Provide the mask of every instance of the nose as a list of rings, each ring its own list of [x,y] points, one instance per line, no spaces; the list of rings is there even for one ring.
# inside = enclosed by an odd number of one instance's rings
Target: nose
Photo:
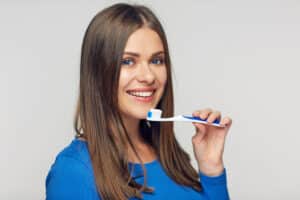
[[[150,65],[147,63],[141,63],[138,67],[137,76],[136,76],[138,81],[141,82],[142,82],[146,83],[150,85],[151,84],[155,81],[155,75],[152,70]]]

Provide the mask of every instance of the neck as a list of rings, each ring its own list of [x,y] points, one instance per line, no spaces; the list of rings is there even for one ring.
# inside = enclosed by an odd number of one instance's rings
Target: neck
[[[125,127],[133,143],[133,145],[138,145],[144,143],[143,137],[142,139],[140,132],[139,127],[140,120],[138,119],[129,118],[123,117],[122,119]]]
[[[140,120],[138,119],[127,118],[123,117],[123,122],[131,140],[135,149],[142,160],[142,162],[148,162],[152,161],[157,158],[154,149],[148,144],[145,141],[142,137],[140,133],[139,126]],[[132,148],[129,147],[128,152],[129,157],[130,161],[139,163],[139,161],[134,152]]]

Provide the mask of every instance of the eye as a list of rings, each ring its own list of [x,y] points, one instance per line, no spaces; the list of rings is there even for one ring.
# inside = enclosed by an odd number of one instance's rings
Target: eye
[[[124,65],[133,65],[134,64],[134,60],[131,58],[125,58],[124,60],[123,58],[121,64]]]
[[[164,64],[164,59],[162,58],[157,57],[159,58],[153,58],[151,61],[152,64],[160,65]]]

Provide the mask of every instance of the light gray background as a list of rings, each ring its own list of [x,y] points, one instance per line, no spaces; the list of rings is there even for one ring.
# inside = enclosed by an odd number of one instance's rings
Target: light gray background
[[[170,1],[132,1],[146,4],[154,10],[162,21],[168,37],[174,69],[176,114],[187,114],[197,109],[211,107],[233,118],[233,126],[227,138],[224,158],[228,176],[228,185],[232,199],[247,200],[260,199],[280,200],[285,199],[293,200],[300,199],[299,182],[300,161],[299,156],[299,107],[300,97],[299,93],[300,15],[300,1],[285,0],[225,1],[202,0],[198,1]],[[45,195],[45,177],[57,153],[72,140],[74,133],[72,125],[78,89],[80,48],[84,32],[93,16],[100,10],[116,1],[85,1],[0,1],[0,8],[0,114],[1,127],[0,150],[0,199],[43,199]],[[195,128],[190,124],[176,124],[176,134],[181,144],[193,157],[191,139]]]

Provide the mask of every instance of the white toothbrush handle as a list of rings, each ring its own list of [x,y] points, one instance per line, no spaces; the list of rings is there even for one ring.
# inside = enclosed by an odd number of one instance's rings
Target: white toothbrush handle
[[[151,118],[147,118],[147,120],[152,121],[168,122],[173,121],[191,122],[201,123],[203,124],[207,124],[209,123],[205,120],[203,120],[198,117],[189,116],[183,115],[178,115],[178,116],[167,118],[161,118],[157,119]],[[208,124],[210,125],[220,127],[225,127],[224,125],[220,125],[219,121],[217,120],[215,120],[212,124]]]

